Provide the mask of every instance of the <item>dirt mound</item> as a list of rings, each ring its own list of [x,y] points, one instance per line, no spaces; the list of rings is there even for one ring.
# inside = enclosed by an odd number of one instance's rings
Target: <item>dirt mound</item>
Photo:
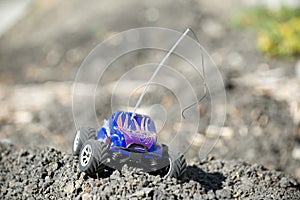
[[[184,199],[193,198],[197,199],[201,198],[206,199],[232,199],[236,198],[249,199],[269,198],[276,199],[299,199],[300,195],[300,184],[293,178],[277,171],[271,171],[260,165],[251,165],[241,161],[206,160],[189,165],[183,181],[173,179],[163,179],[158,176],[153,176],[135,169],[123,167],[122,171],[115,171],[111,174],[103,173],[102,177],[94,178],[89,177],[85,174],[80,172],[78,168],[78,159],[68,154],[64,153],[52,148],[16,149],[13,145],[7,144],[0,144],[0,176],[1,197],[5,199],[28,199],[32,198],[61,199],[67,198],[86,199],[96,199],[100,198],[113,199],[163,199]]]

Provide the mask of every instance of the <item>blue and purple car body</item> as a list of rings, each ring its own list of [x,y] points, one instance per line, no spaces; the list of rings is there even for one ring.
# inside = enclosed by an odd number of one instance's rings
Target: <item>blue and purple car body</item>
[[[149,116],[135,113],[132,118],[133,113],[121,111],[117,111],[112,115],[110,119],[104,121],[103,126],[97,131],[97,135],[96,139],[103,142],[109,146],[109,150],[113,152],[117,152],[128,156],[132,152],[139,152],[143,153],[144,158],[158,157],[162,158],[162,146],[157,143],[157,139],[156,130],[154,123]],[[151,152],[151,154],[148,153]]]

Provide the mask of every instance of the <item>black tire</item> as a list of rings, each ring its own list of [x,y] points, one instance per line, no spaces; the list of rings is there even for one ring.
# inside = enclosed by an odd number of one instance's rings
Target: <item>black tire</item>
[[[160,174],[165,175],[167,172],[166,171],[169,166],[169,150],[167,145],[163,144],[162,145],[162,158],[158,167],[159,167],[160,171],[161,171]]]
[[[169,165],[167,166],[163,169],[165,173],[163,177],[166,178],[181,178],[184,173],[185,173],[187,165],[186,166],[186,161],[184,155],[180,154],[181,153],[177,153],[171,152],[169,150],[169,156],[168,161],[169,159]]]
[[[94,128],[86,127],[88,126],[83,126],[78,129],[77,129],[73,142],[72,148],[72,152],[74,156],[78,156],[83,145],[87,140],[92,139],[96,139],[96,130]]]
[[[91,176],[93,176],[97,174],[97,173],[105,168],[105,163],[106,163],[109,156],[108,147],[107,145],[100,141],[99,141],[91,139],[87,141],[86,141],[81,150],[79,156],[79,167],[81,171],[86,173]]]

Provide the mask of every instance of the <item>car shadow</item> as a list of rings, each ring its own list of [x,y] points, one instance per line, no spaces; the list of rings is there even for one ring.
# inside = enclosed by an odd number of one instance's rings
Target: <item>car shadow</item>
[[[187,181],[192,180],[197,182],[201,184],[201,186],[207,190],[207,191],[211,190],[215,191],[221,189],[222,187],[222,182],[226,179],[224,175],[223,174],[218,172],[208,173],[204,171],[200,168],[196,166],[188,166],[186,170],[185,176],[184,180]]]

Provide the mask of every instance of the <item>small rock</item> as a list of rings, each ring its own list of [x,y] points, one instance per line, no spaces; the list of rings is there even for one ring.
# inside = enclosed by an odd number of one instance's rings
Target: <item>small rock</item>
[[[223,127],[221,130],[221,136],[227,138],[227,139],[231,139],[233,137],[234,133],[233,129],[229,127]]]
[[[243,68],[244,62],[244,60],[241,54],[237,52],[233,52],[229,54],[228,57],[228,61],[231,66],[237,69],[239,69]]]
[[[93,199],[93,196],[92,195],[88,193],[85,193],[81,196],[82,200],[89,200]]]
[[[222,24],[218,23],[216,20],[208,19],[209,20],[205,20],[202,25],[203,29],[203,33],[204,32],[211,37],[216,38],[220,38],[224,34],[224,30]]]
[[[258,120],[260,125],[263,126],[267,125],[269,118],[267,115],[261,115]]]
[[[280,186],[284,188],[287,188],[289,186],[289,182],[287,178],[286,177],[282,177],[284,178],[281,178],[280,182]]]
[[[46,176],[45,179],[46,182],[49,182],[50,181],[50,177],[48,176]]]
[[[66,186],[65,191],[68,195],[69,194],[73,193],[74,189],[75,189],[73,183],[70,183]]]
[[[208,198],[209,199],[215,199],[215,195],[213,191],[211,189],[210,192],[209,190],[207,194]]]
[[[217,190],[216,193],[217,198],[222,199],[227,199],[231,197],[231,191],[228,189],[224,189],[222,190]]]
[[[300,160],[300,146],[297,146],[293,148],[292,153],[292,157],[297,160]]]
[[[33,117],[33,115],[28,111],[18,111],[15,113],[14,120],[17,124],[18,123],[24,124],[29,123],[32,121]]]

